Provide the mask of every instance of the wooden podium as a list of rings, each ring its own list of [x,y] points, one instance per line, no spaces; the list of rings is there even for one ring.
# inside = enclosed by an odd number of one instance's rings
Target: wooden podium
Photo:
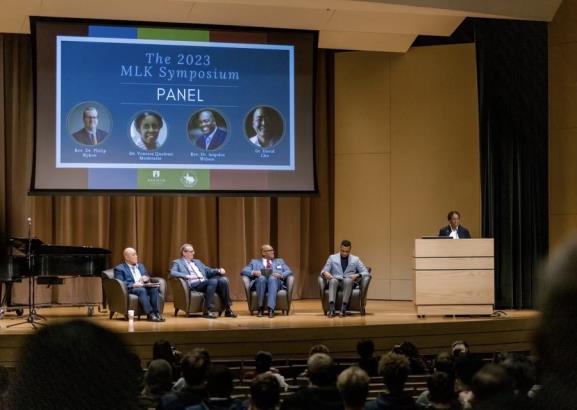
[[[415,239],[413,266],[414,273],[415,295],[414,299],[418,315],[489,315],[493,313],[494,303],[494,244],[493,239],[463,239],[459,240],[441,239]]]

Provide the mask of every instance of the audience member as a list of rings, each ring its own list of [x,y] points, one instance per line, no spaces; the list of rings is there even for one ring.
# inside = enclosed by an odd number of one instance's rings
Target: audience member
[[[272,367],[272,353],[264,351],[258,351],[255,357],[255,370],[252,374],[248,373],[245,376],[245,378],[253,378],[257,375],[261,374],[268,373],[276,377],[279,384],[281,390],[285,391],[288,389],[288,385],[285,380],[285,379],[278,371],[278,370]]]
[[[369,376],[373,377],[378,375],[378,358],[374,357],[374,353],[375,347],[374,342],[370,340],[363,339],[358,342],[356,349],[359,356],[358,366],[366,372]]]
[[[395,347],[394,351],[405,356],[409,359],[410,365],[410,374],[425,374],[430,373],[429,369],[426,363],[422,358],[419,353],[417,348],[412,342],[405,341],[399,345]]]
[[[472,382],[472,390],[473,394],[472,407],[476,410],[491,410],[495,409],[504,410],[517,408],[513,391],[513,381],[503,366],[491,363],[486,365],[474,375]]]
[[[152,408],[156,408],[159,404],[161,397],[170,392],[172,387],[172,367],[165,359],[155,359],[150,362],[144,378],[144,383],[145,385],[139,399],[139,407],[145,409]]]
[[[231,398],[234,387],[233,380],[233,376],[229,369],[223,365],[218,365],[210,368],[207,373],[206,380],[206,387],[208,398],[204,400],[201,404],[187,408],[187,410],[244,410],[245,408],[241,400]]]
[[[173,381],[180,379],[180,362],[182,358],[182,353],[176,349],[169,341],[161,339],[155,342],[153,346],[153,353],[152,360],[163,359],[167,361],[171,365],[172,371],[172,375]]]
[[[536,352],[542,365],[542,388],[537,392],[535,398],[538,409],[574,409],[577,404],[577,379],[576,375],[577,357],[577,333],[575,329],[575,320],[577,313],[577,235],[557,253],[551,259],[544,274],[544,281],[540,283],[539,289],[542,293],[540,304],[541,315],[535,337]]]
[[[326,345],[322,344],[316,344],[318,345],[314,345],[309,349],[308,356],[309,357],[316,353],[323,353],[328,355],[330,354],[330,350],[329,349]]]
[[[389,352],[381,357],[379,364],[379,373],[382,377],[387,391],[383,393],[375,400],[368,403],[365,408],[368,410],[392,409],[405,410],[411,410],[416,408],[413,398],[404,392],[404,387],[410,371],[410,364],[409,360],[406,356],[392,352]]]
[[[370,378],[364,370],[356,366],[352,366],[342,372],[337,379],[337,387],[341,395],[345,410],[360,410],[364,409],[365,404],[369,391]]]
[[[308,376],[310,383],[309,387],[299,390],[284,400],[281,409],[304,409],[319,410],[344,409],[336,384],[336,368],[331,357],[323,353],[315,353],[307,360],[308,372]]]
[[[482,368],[483,364],[482,360],[478,356],[471,354],[457,356],[454,363],[455,375],[455,390],[458,395],[459,402],[460,402],[464,409],[470,408],[473,394],[471,388],[472,379],[476,372]]]
[[[139,391],[138,381],[141,370],[135,366],[128,349],[117,334],[89,322],[81,320],[74,320],[69,322],[46,326],[28,337],[21,349],[15,376],[9,390],[8,408],[15,410],[34,410],[45,409],[74,410],[87,408],[107,410],[114,409],[124,410],[137,408]]]
[[[251,410],[276,410],[280,400],[280,387],[276,378],[272,374],[262,373],[264,374],[257,375],[251,384],[250,390],[251,396],[248,409]]]
[[[444,409],[457,410],[462,409],[455,394],[453,380],[450,376],[443,372],[436,372],[430,376],[427,381],[427,403],[424,403],[417,401],[416,405],[417,409]]]
[[[434,361],[434,373],[438,373],[440,372],[444,373],[449,377],[450,381],[451,388],[454,392],[454,381],[453,356],[448,352],[440,352],[436,357]],[[420,394],[416,401],[417,407],[422,408],[427,408],[431,403],[429,396],[429,390],[427,389]]]
[[[181,371],[186,385],[178,391],[170,393],[162,397],[158,409],[161,410],[170,410],[183,409],[189,406],[200,404],[206,398],[205,377],[208,369],[210,365],[210,361],[204,349],[195,349],[192,353],[185,354],[181,362]]]

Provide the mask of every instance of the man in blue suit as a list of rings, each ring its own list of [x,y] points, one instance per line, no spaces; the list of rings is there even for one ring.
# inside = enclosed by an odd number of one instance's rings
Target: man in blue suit
[[[351,242],[347,240],[342,240],[340,247],[340,252],[329,256],[322,270],[321,275],[325,280],[325,287],[328,286],[329,292],[329,309],[327,316],[331,318],[335,316],[335,300],[339,289],[343,289],[343,297],[340,316],[345,318],[349,301],[352,294],[354,283],[360,280],[361,276],[369,275],[369,272],[359,257],[351,254]]]
[[[208,151],[214,150],[220,147],[226,138],[226,131],[217,126],[213,112],[209,110],[204,110],[198,116],[198,128],[202,134],[196,139],[195,143],[198,148]]]
[[[150,282],[150,276],[143,264],[138,263],[138,256],[136,250],[132,248],[126,248],[123,252],[125,262],[118,265],[114,268],[114,277],[124,282],[126,285],[130,294],[137,295],[139,302],[146,314],[149,321],[158,322],[164,321],[164,319],[159,311],[159,287],[147,287]]]
[[[261,258],[251,260],[247,266],[243,270],[241,274],[251,279],[250,284],[250,289],[256,289],[259,309],[258,312],[258,317],[264,316],[264,303],[265,295],[268,290],[268,298],[267,302],[268,310],[268,317],[274,318],[274,310],[276,306],[276,300],[277,292],[282,286],[284,280],[293,273],[282,258],[275,258],[274,249],[270,244],[265,244],[261,246]],[[270,270],[271,274],[267,277],[263,273],[263,269]]]
[[[194,258],[194,247],[190,244],[183,244],[180,249],[181,254],[181,258],[174,260],[170,266],[170,272],[172,276],[186,279],[189,283],[190,289],[199,292],[203,292],[205,297],[205,304],[203,317],[211,319],[219,317],[213,310],[213,300],[215,292],[220,296],[225,306],[225,316],[234,318],[238,316],[231,310],[231,300],[229,294],[229,283],[227,278],[223,276],[226,272],[223,268],[211,268],[206,266],[199,260]]]
[[[450,237],[453,239],[470,239],[471,237],[468,229],[460,225],[460,213],[457,211],[450,211],[447,217],[450,224],[440,229],[438,236]]]

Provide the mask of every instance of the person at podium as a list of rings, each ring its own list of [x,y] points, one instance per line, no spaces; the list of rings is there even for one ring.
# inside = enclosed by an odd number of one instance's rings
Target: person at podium
[[[460,213],[457,211],[450,211],[447,216],[449,223],[448,225],[440,229],[438,236],[445,237],[450,237],[453,239],[470,239],[471,237],[470,233],[468,229],[460,225]]]

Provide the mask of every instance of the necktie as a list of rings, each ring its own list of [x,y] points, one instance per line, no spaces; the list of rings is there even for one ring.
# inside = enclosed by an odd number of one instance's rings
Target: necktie
[[[95,131],[94,133],[91,133],[92,141],[94,145],[97,145],[97,139]]]
[[[268,269],[272,269],[272,265],[271,260],[267,260],[267,263],[266,268]]]

